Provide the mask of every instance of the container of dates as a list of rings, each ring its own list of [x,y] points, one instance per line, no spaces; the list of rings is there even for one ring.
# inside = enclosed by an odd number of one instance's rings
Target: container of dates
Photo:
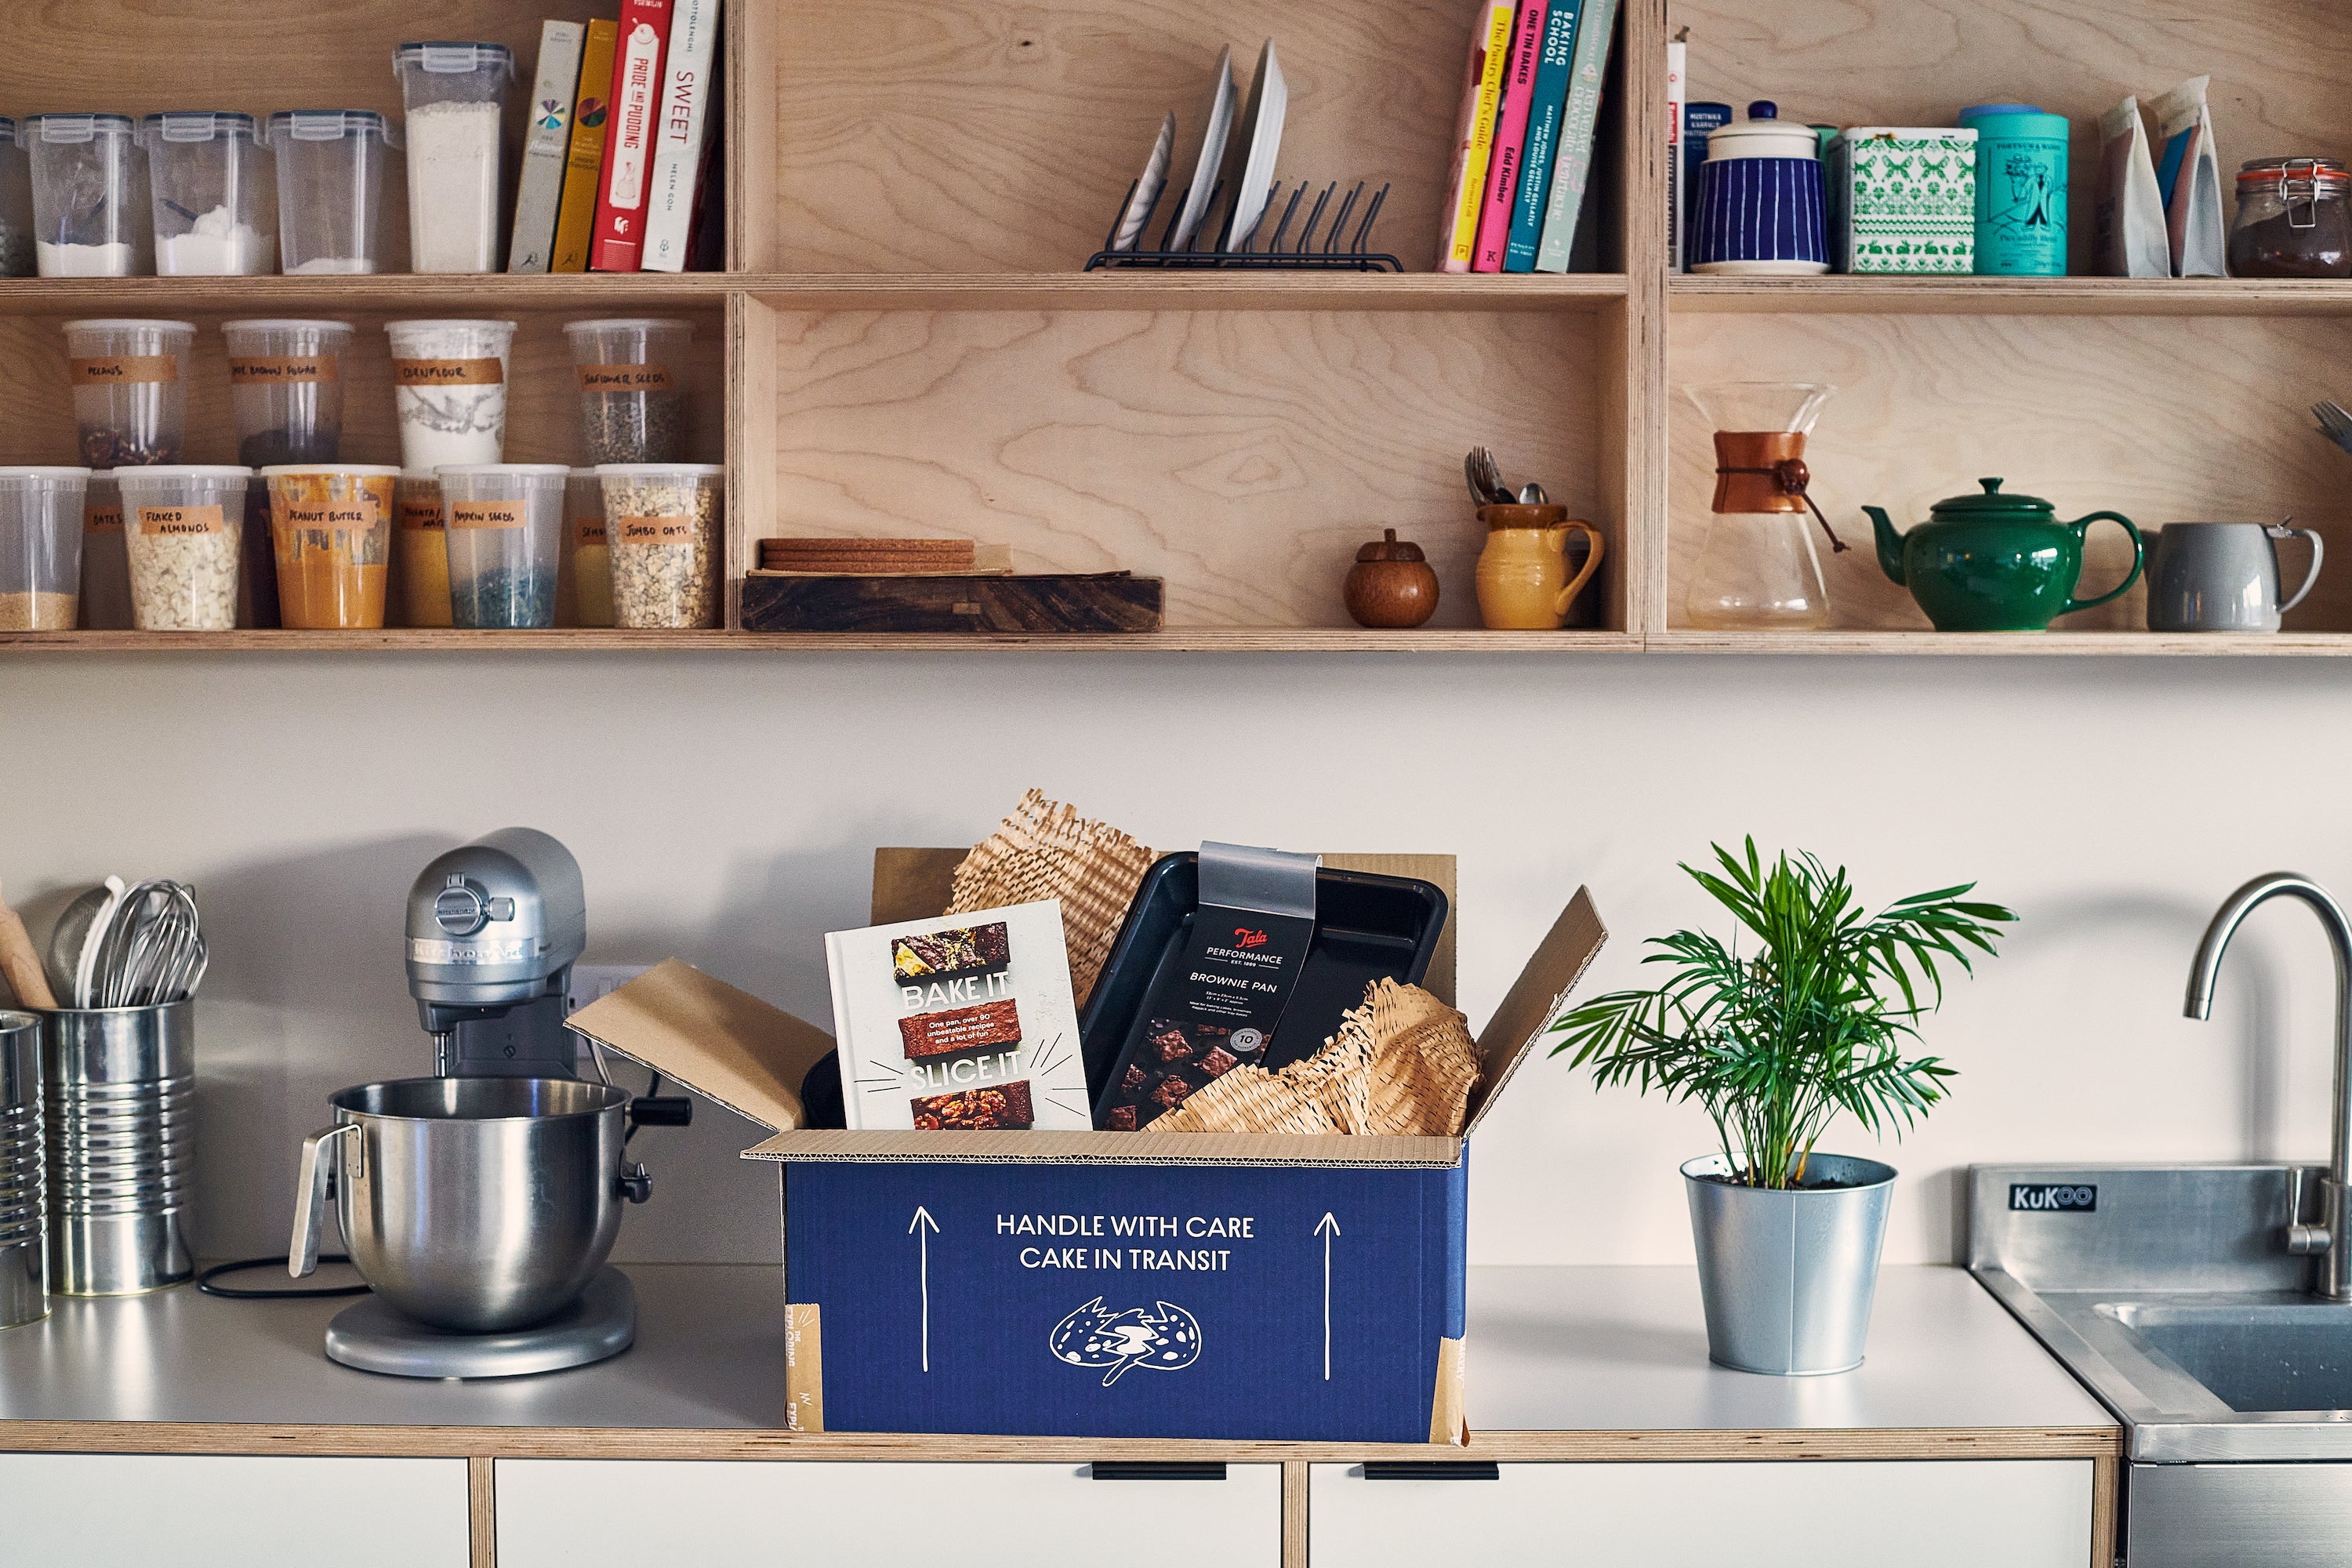
[[[776,1131],[744,1156],[777,1163],[785,1214],[785,1428],[796,1431],[1436,1444],[1467,1442],[1464,1391],[1468,1139],[1549,1025],[1606,936],[1588,894],[1576,893],[1475,1039],[1481,1071],[1456,1137],[1054,1130],[1068,1095],[1047,1082],[1060,1061],[1030,1017],[1021,931],[982,931],[1009,913],[940,918],[940,898],[962,851],[878,850],[873,921],[922,925],[945,941],[916,957],[923,1004],[906,1046],[946,1075],[947,1103],[911,1108],[914,1125],[850,1129],[824,1123],[901,1043],[895,1028],[856,1056],[821,1029],[673,959],[572,1016],[568,1025],[597,1046],[645,1063]],[[1441,889],[1452,886],[1452,858],[1385,856],[1342,863]],[[1450,1007],[1454,983],[1451,942],[1430,945],[1421,984]],[[887,1096],[898,1096],[908,1063],[887,1062]],[[1289,1016],[1271,1037],[1289,1046],[1304,1020]],[[976,1058],[1025,1053],[983,1076]],[[1020,1025],[991,1009],[1017,992]],[[948,1063],[976,1061],[963,1084]]]

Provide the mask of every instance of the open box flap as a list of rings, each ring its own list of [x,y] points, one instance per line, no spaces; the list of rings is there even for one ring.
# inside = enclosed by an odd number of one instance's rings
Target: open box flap
[[[1565,1006],[1566,1000],[1608,937],[1587,888],[1580,888],[1519,973],[1475,1042],[1482,1064],[1480,1081],[1472,1092],[1464,1138],[1473,1133],[1517,1069]]]
[[[1039,1161],[1076,1164],[1363,1167],[1447,1170],[1459,1162],[1462,1141],[1447,1137],[1338,1136],[1254,1133],[1173,1133],[1042,1131],[899,1131],[809,1130],[780,1132],[744,1153],[746,1159],[817,1163],[995,1163]]]
[[[566,1019],[567,1026],[599,1045],[648,1067],[772,1131],[798,1128],[805,1117],[797,1089],[811,1068],[835,1047],[831,1035],[673,958],[623,985]]]

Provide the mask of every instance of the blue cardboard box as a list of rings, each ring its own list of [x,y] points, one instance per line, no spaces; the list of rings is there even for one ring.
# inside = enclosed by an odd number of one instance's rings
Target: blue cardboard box
[[[789,1393],[782,1424],[791,1430],[1356,1442],[1463,1442],[1468,1140],[1606,937],[1588,894],[1580,889],[1476,1040],[1486,1065],[1461,1138],[1096,1132],[868,1131],[801,1129],[797,1085],[832,1042],[823,1031],[673,960],[573,1016],[572,1028],[777,1131],[745,1156],[778,1163],[784,1218]]]

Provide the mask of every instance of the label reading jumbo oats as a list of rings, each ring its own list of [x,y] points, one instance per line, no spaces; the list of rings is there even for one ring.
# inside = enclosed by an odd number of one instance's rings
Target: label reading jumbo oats
[[[691,544],[696,537],[696,519],[685,513],[649,516],[624,515],[612,521],[612,542],[633,545]]]

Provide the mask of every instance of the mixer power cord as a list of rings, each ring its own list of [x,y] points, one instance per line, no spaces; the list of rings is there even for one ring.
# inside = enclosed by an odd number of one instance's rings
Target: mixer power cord
[[[224,1299],[250,1300],[318,1299],[356,1296],[370,1293],[372,1288],[363,1282],[355,1285],[301,1288],[246,1289],[215,1284],[218,1276],[266,1267],[285,1269],[287,1258],[281,1254],[221,1263],[206,1268],[197,1275],[194,1285],[200,1292]],[[351,1261],[346,1254],[320,1254],[320,1264],[347,1264]]]

